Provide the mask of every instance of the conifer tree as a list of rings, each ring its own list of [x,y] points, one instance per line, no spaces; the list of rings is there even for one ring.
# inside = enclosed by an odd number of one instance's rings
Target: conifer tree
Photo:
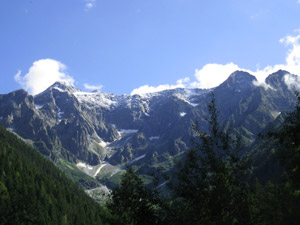
[[[295,189],[300,189],[300,94],[296,91],[297,102],[295,110],[289,113],[286,119],[286,124],[281,128],[279,132],[272,135],[279,140],[280,146],[278,153],[279,158],[280,158],[282,163],[287,170],[287,175],[289,180]]]
[[[257,201],[261,204],[257,207],[260,207],[262,215],[262,224],[284,224],[295,225],[300,223],[300,216],[299,212],[300,206],[300,94],[296,91],[297,102],[295,110],[289,113],[285,119],[285,123],[279,131],[270,133],[270,137],[276,138],[278,145],[277,155],[286,171],[283,176],[282,182],[278,184],[271,184],[264,186],[264,193],[258,193],[258,198],[263,199],[264,200]]]
[[[143,183],[142,179],[134,172],[132,168],[128,168],[123,176],[121,180],[120,186],[115,188],[112,192],[110,202],[107,203],[108,208],[111,210],[112,214],[119,217],[119,223],[126,225],[141,225],[139,224],[148,225],[154,225],[160,223],[160,218],[159,214],[160,210],[160,200],[157,192],[153,190],[146,187]]]
[[[209,126],[208,132],[201,132],[197,124],[194,127],[197,138],[193,142],[193,147],[188,154],[182,167],[176,175],[178,183],[174,185],[175,206],[181,213],[178,219],[179,223],[192,224],[249,224],[248,197],[248,189],[245,181],[245,172],[247,168],[244,160],[239,155],[239,147],[237,141],[233,141],[229,134],[223,131],[218,122],[218,112],[216,108],[216,101],[213,93],[211,102],[208,106],[209,116],[208,120]]]

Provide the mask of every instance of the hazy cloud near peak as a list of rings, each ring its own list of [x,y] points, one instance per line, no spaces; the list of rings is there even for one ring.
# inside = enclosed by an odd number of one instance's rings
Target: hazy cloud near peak
[[[186,82],[180,83],[179,81],[184,80],[182,79],[178,80],[176,85],[171,85],[167,84],[154,87],[147,85],[141,87],[133,90],[131,94],[141,94],[165,90],[166,89],[171,89],[179,87],[194,88],[212,88],[218,86],[228,78],[230,74],[237,70],[245,71],[255,76],[257,80],[254,84],[258,86],[262,86],[267,89],[268,88],[272,88],[264,82],[267,76],[281,69],[289,72],[296,75],[300,76],[300,30],[296,31],[297,35],[293,36],[292,35],[288,35],[279,41],[286,46],[292,46],[288,49],[286,59],[284,64],[279,64],[271,66],[266,66],[265,68],[261,69],[258,68],[254,71],[247,69],[241,68],[237,65],[232,62],[225,64],[220,64],[212,63],[204,65],[201,69],[196,69],[194,75],[196,80],[191,82],[189,78],[184,78]],[[285,81],[289,87],[298,88],[300,89],[300,85],[294,82],[300,82],[300,78],[298,79],[287,77]]]
[[[204,65],[201,69],[196,69],[195,71],[193,80],[187,77],[177,80],[176,84],[165,84],[156,86],[144,85],[131,91],[131,95],[137,94],[141,95],[146,93],[150,93],[177,88],[210,88],[218,86],[227,79],[230,74],[237,70],[245,71],[253,75],[257,78],[257,82],[253,83],[256,85],[260,85],[266,88],[271,88],[264,82],[267,76],[281,69],[296,75],[300,76],[300,30],[298,30],[296,36],[288,35],[280,40],[280,42],[289,48],[286,56],[285,63],[266,67],[262,69],[257,69],[254,71],[242,68],[232,62],[225,64],[219,64],[213,63]],[[20,70],[14,77],[17,83],[31,94],[35,95],[43,91],[55,82],[60,81],[73,85],[74,83],[74,79],[66,73],[66,66],[62,63],[53,59],[41,59],[36,61],[35,61],[26,74],[22,76]],[[296,88],[300,90],[299,79],[287,77],[285,79],[286,84],[290,87]],[[103,85],[94,85],[84,84],[84,87],[89,90],[100,90]]]
[[[229,63],[224,65],[220,64],[207,64],[201,69],[196,69],[194,75],[197,80],[197,81],[192,84],[193,87],[202,88],[212,88],[217,86],[228,78],[230,74],[237,70],[241,69],[235,64],[231,62]]]
[[[84,85],[85,90],[86,89],[92,91],[97,90],[101,90],[103,87],[103,85],[90,85],[86,83]]]
[[[34,62],[32,66],[29,69],[28,73],[21,77],[21,71],[18,71],[14,78],[15,78],[16,82],[20,84],[22,88],[29,92],[30,94],[35,95],[43,91],[57,81],[61,81],[67,84],[72,85],[74,84],[74,79],[70,76],[64,72],[67,67],[60,62],[52,59],[42,59]]]
[[[174,85],[167,84],[161,85],[154,87],[155,86],[144,85],[138,88],[134,89],[131,93],[131,95],[135,95],[136,94],[140,95],[148,93],[152,93],[161,91],[166,90],[178,88],[185,88],[187,83],[191,80],[187,77],[185,77],[185,78],[177,80],[176,84]]]
[[[279,40],[281,41],[279,42],[283,44],[286,46],[291,46],[291,48],[287,50],[287,55],[285,60],[285,64],[279,64],[272,66],[268,66],[261,70],[258,70],[254,72],[250,71],[251,73],[257,77],[259,84],[260,82],[263,86],[264,85],[266,77],[270,74],[275,72],[281,69],[289,72],[296,75],[300,76],[300,42],[299,44],[300,38],[300,31],[295,31],[299,34],[295,36],[289,35]],[[300,81],[300,80],[296,79],[285,79],[286,84],[290,87],[296,87],[300,87],[300,86],[295,84],[294,86],[290,83],[292,82],[296,82]]]
[[[289,72],[300,74],[299,73],[300,59],[300,42],[299,44],[300,37],[300,31],[297,32],[299,33],[297,36],[293,36],[289,35],[281,39],[280,42],[285,44],[287,46],[292,45],[292,47],[288,52],[288,54],[286,58],[286,65],[290,70],[294,70]]]
[[[198,85],[196,82],[196,87],[203,88],[217,86],[227,79],[230,74],[236,70],[242,70],[247,72],[255,76],[258,80],[253,84],[263,86],[266,88],[270,87],[264,82],[267,76],[281,69],[286,70],[293,74],[300,76],[300,31],[297,31],[298,35],[294,36],[288,35],[279,41],[287,46],[291,46],[287,53],[286,60],[285,64],[279,64],[271,66],[266,66],[265,68],[261,69],[258,68],[256,71],[248,70],[250,69],[241,68],[237,65],[230,63],[224,65],[220,64],[208,64],[204,66],[200,71],[196,69],[195,74],[196,79],[198,80]]]
[[[288,87],[289,88],[293,90],[298,90],[299,92],[300,88],[300,77],[298,76],[295,77],[290,75],[291,74],[287,74],[284,76],[284,80],[286,84]]]

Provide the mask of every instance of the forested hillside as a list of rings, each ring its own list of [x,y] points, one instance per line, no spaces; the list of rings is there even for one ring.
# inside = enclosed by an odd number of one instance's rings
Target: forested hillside
[[[265,130],[260,143],[254,143],[254,148],[248,154],[244,154],[240,144],[241,136],[226,129],[219,122],[219,113],[213,91],[210,96],[212,101],[208,104],[208,116],[206,120],[208,127],[205,131],[201,130],[199,124],[195,123],[191,149],[178,161],[171,173],[164,177],[165,181],[161,186],[153,176],[152,188],[144,183],[143,179],[139,177],[137,168],[129,164],[126,171],[121,177],[120,185],[114,189],[103,207],[90,198],[47,159],[43,157],[34,149],[18,138],[0,126],[0,224],[118,224],[139,225],[166,224],[174,225],[178,224],[193,225],[266,225],[270,224],[281,225],[300,225],[300,171],[299,167],[300,161],[300,95],[296,93],[297,101],[294,111],[284,113]],[[162,194],[161,187],[168,188],[167,196]],[[253,172],[257,166],[258,170]]]
[[[218,114],[214,97],[208,106],[210,115],[208,119],[210,127],[209,132],[204,132],[198,129],[198,125],[194,127],[197,137],[193,142],[193,147],[188,153],[183,163],[168,181],[171,194],[166,198],[158,197],[159,190],[146,187],[138,176],[132,169],[128,169],[121,181],[121,185],[113,190],[111,199],[108,203],[108,207],[114,215],[119,217],[120,224],[164,224],[215,225],[275,225],[300,225],[300,217],[299,213],[300,207],[300,171],[299,167],[300,161],[299,149],[300,145],[300,95],[297,94],[298,102],[295,110],[287,115],[282,125],[272,132],[268,132],[262,150],[264,155],[269,155],[265,160],[268,165],[274,164],[275,156],[280,163],[285,172],[277,173],[278,177],[274,183],[272,173],[268,173],[264,178],[265,183],[260,183],[257,178],[254,182],[249,182],[251,176],[256,176],[252,171],[252,166],[247,156],[241,157],[238,137],[233,137],[230,133],[224,132],[218,122]],[[266,153],[268,148],[273,154]],[[259,173],[265,173],[261,168]],[[276,164],[271,166],[276,169]],[[258,152],[259,148],[254,150]]]
[[[14,135],[8,132],[2,127],[0,127],[0,224],[51,224],[55,225],[60,224],[85,224],[89,225],[94,224],[106,224],[107,218],[106,214],[99,204],[85,194],[78,186],[73,183],[56,167],[47,159],[43,157],[35,150]]]

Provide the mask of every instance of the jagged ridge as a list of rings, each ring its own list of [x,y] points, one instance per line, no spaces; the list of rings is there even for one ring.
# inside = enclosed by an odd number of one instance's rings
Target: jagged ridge
[[[256,78],[248,73],[241,71],[236,71],[224,82],[216,88],[208,90],[200,89],[176,89],[142,95],[116,95],[100,92],[84,92],[72,86],[57,82],[42,93],[34,97],[21,90],[0,96],[0,124],[9,128],[25,139],[31,139],[42,153],[48,156],[64,169],[78,172],[78,168],[92,178],[96,178],[103,184],[112,185],[125,164],[136,165],[142,174],[147,174],[158,167],[167,172],[172,168],[173,160],[189,149],[191,136],[193,135],[192,124],[198,120],[201,129],[206,129],[207,104],[210,100],[209,92],[214,91],[216,98],[221,122],[226,129],[230,129],[242,135],[244,145],[249,146],[255,139],[257,134],[278,116],[280,112],[292,109],[295,102],[295,97],[284,81],[284,77],[288,72],[282,71],[272,74],[266,79],[266,83],[270,87],[255,85]]]

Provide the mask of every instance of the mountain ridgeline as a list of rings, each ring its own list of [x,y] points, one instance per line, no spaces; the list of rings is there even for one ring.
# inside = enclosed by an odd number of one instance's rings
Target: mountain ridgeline
[[[230,75],[228,79],[218,86],[212,89],[176,89],[140,95],[117,95],[105,93],[99,91],[89,92],[84,92],[72,86],[57,82],[40,94],[32,96],[23,90],[18,90],[8,94],[0,95],[0,124],[15,133],[29,143],[33,144],[42,154],[50,158],[74,180],[91,189],[104,185],[112,187],[119,183],[120,176],[125,170],[127,164],[133,167],[142,175],[144,180],[151,182],[151,173],[168,174],[191,146],[190,141],[194,134],[193,125],[197,120],[200,129],[207,130],[208,124],[206,119],[208,115],[207,105],[210,101],[210,92],[214,93],[219,114],[220,123],[224,129],[241,137],[241,143],[246,151],[251,151],[251,145],[257,140],[257,135],[284,112],[292,110],[297,102],[293,91],[285,82],[286,76],[295,76],[286,71],[280,70],[268,76],[264,85],[256,85],[256,78],[247,72],[237,71]],[[163,185],[165,181],[163,177],[159,176],[159,184]]]

